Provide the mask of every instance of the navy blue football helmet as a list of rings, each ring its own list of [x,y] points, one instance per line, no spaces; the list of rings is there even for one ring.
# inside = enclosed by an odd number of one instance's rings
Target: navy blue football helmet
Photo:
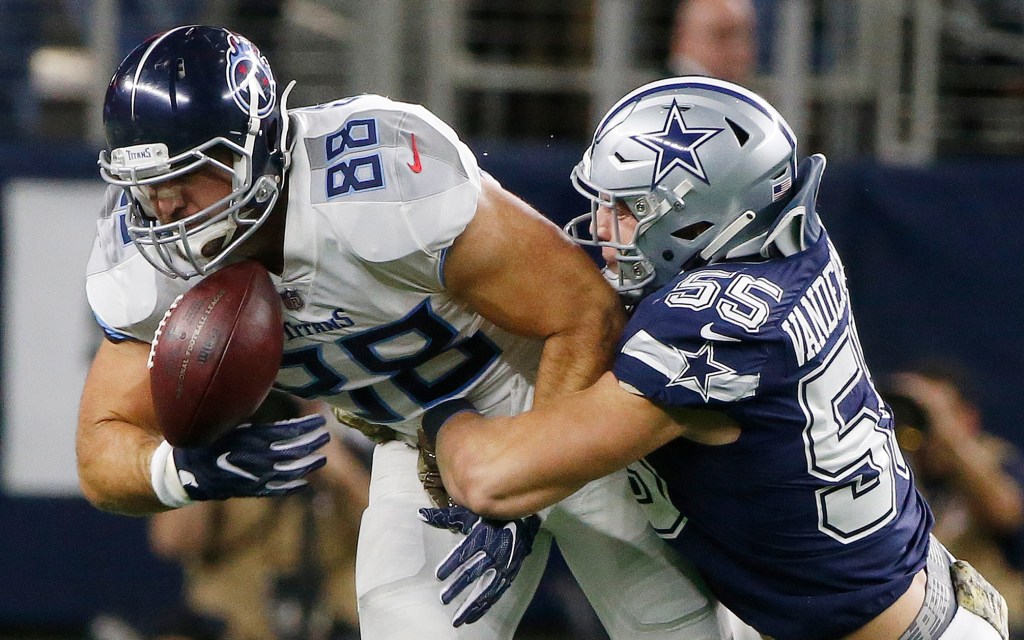
[[[187,278],[209,272],[223,264],[225,258],[264,223],[281,193],[286,162],[283,141],[286,118],[270,65],[255,45],[241,35],[219,27],[182,26],[151,37],[128,55],[115,72],[106,93],[103,116],[108,149],[100,153],[99,164],[103,180],[125,189],[130,201],[126,230],[144,257],[160,271],[172,277]],[[167,224],[159,224],[149,198],[156,184],[210,166],[226,173],[231,178],[232,190],[228,196],[195,214]]]

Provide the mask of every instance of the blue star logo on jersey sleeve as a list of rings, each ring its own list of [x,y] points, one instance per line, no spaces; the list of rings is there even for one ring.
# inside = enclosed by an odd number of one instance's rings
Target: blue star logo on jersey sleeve
[[[682,406],[691,406],[695,400],[690,393],[698,395],[705,404],[711,399],[724,402],[736,401],[756,394],[760,378],[760,373],[741,374],[734,368],[724,363],[715,356],[715,344],[706,341],[695,351],[688,351],[676,345],[660,341],[642,328],[626,341],[620,351],[622,357],[634,360],[643,365],[643,369],[629,371],[631,367],[617,360],[615,371],[619,379],[641,390],[650,398],[658,394],[663,385],[667,389],[674,389],[667,404]],[[743,360],[742,354],[736,354],[736,345],[719,345],[732,358]],[[680,387],[691,393],[679,392]],[[651,373],[661,377],[649,377]]]
[[[710,343],[706,343],[696,352],[689,352],[673,347],[684,364],[678,374],[666,386],[682,386],[697,392],[705,402],[709,399],[709,390],[712,378],[716,376],[731,375],[737,374],[735,370],[714,359],[714,346]]]
[[[683,110],[674,100],[662,130],[630,137],[639,143],[657,152],[657,166],[652,183],[652,188],[656,185],[675,167],[681,167],[704,182],[708,183],[705,170],[696,151],[698,147],[722,131],[722,128],[688,128],[683,119]]]

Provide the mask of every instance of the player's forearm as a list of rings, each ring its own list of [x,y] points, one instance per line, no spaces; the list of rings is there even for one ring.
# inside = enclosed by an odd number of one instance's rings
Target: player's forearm
[[[589,482],[622,468],[684,434],[686,425],[655,404],[622,388],[614,374],[607,372],[588,388],[550,399],[545,405],[518,415],[486,418],[455,405],[451,413],[435,412],[433,421],[425,421],[425,430],[436,437],[435,450],[443,481],[454,501],[484,516],[504,519],[521,517],[557,503]]]
[[[150,395],[147,365],[149,344],[130,340],[116,343],[104,340],[99,347],[85,384],[80,401],[76,444],[80,484],[86,498],[99,509],[134,515],[142,515],[165,510],[152,489],[150,465],[153,452],[161,440]]]
[[[110,420],[92,424],[80,425],[77,440],[78,471],[82,490],[87,500],[99,509],[130,515],[147,515],[168,509],[156,497],[151,484],[150,465],[153,452],[159,443],[159,438],[138,427],[127,423]]]
[[[446,488],[454,501],[486,517],[509,519],[528,515],[557,502],[577,489],[577,483],[565,483],[548,474],[543,473],[541,457],[529,454],[533,446],[529,441],[517,439],[516,420],[507,417],[485,418],[477,414],[465,413],[452,417],[440,432],[437,443],[438,462]]]
[[[470,412],[458,413],[448,419],[437,435],[436,450],[444,484],[456,502],[486,516],[501,518],[520,517],[552,505],[571,494],[587,483],[628,465],[654,448],[680,434],[656,408],[620,390],[614,376],[608,372],[598,382],[584,390],[553,399],[547,406],[510,417],[485,418]]]

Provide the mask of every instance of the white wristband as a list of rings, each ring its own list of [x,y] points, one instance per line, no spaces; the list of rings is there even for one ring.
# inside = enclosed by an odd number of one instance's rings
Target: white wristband
[[[150,465],[151,483],[155,493],[161,502],[166,506],[173,508],[178,508],[193,502],[186,492],[182,483],[179,478],[172,453],[174,448],[166,441],[162,441],[153,454]]]

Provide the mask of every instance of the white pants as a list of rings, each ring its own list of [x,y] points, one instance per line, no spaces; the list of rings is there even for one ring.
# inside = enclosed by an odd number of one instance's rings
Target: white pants
[[[962,607],[958,607],[957,611],[946,630],[940,635],[938,640],[1001,640],[1001,636],[991,624],[976,614]]]
[[[715,603],[692,570],[664,541],[657,537],[631,493],[624,470],[589,484],[573,495],[540,515],[545,519],[532,551],[510,589],[480,621],[456,629],[450,624],[460,600],[445,606],[440,603],[441,583],[433,576],[437,566],[463,536],[427,525],[418,518],[417,509],[432,505],[416,474],[417,450],[397,440],[375,447],[369,501],[360,529],[356,578],[362,640],[474,640],[511,639],[542,577],[552,537],[556,539],[565,560],[613,640],[722,640]]]

